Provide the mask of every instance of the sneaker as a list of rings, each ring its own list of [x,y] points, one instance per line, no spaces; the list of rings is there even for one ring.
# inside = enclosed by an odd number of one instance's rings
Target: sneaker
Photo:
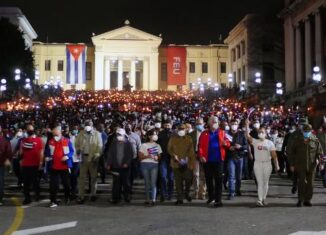
[[[237,191],[236,194],[236,196],[242,196],[242,195],[241,191]]]
[[[84,204],[84,199],[80,198],[76,198],[78,199],[76,200],[78,204]]]
[[[97,199],[97,197],[95,196],[91,196],[90,200],[91,202],[95,202]]]
[[[70,205],[70,198],[66,198],[65,201],[65,205],[68,205],[66,206]]]
[[[155,206],[156,204],[156,202],[155,201],[151,201],[150,204],[151,206]]]
[[[256,206],[259,207],[264,207],[264,205],[262,201],[259,200],[256,202]]]
[[[58,207],[58,204],[57,204],[53,202],[49,205],[49,208],[54,208]]]
[[[262,202],[264,206],[268,206],[268,202],[267,204],[266,200],[262,200],[264,201]]]
[[[221,202],[215,202],[214,205],[215,208],[222,207],[223,207],[223,203]]]
[[[179,205],[183,204],[183,201],[181,200],[177,200],[175,203],[175,205]]]
[[[292,187],[291,192],[292,194],[296,194],[297,190],[297,187]]]
[[[187,196],[185,199],[189,202],[193,201],[192,200],[191,196]]]
[[[231,194],[231,195],[228,196],[228,200],[232,200],[236,197],[235,196]]]
[[[215,200],[213,199],[208,199],[206,203],[207,204],[209,205],[210,204]]]
[[[296,205],[298,207],[302,207],[302,202],[300,201],[298,201]]]
[[[312,207],[312,203],[310,201],[306,201],[302,204],[304,204],[304,206],[308,207]]]

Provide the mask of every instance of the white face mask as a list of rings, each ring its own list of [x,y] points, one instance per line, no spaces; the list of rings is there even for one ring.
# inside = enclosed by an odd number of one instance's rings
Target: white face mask
[[[257,129],[261,128],[260,127],[260,124],[258,123],[254,123],[253,127]]]
[[[178,133],[179,136],[181,137],[185,136],[185,130],[179,130]]]
[[[124,142],[125,138],[124,136],[119,136],[121,135],[117,136],[117,140],[122,142],[123,140]]]
[[[150,138],[155,142],[158,140],[158,136],[156,135],[154,135]]]
[[[194,132],[193,131],[193,129],[188,129],[188,133]]]
[[[16,136],[18,137],[22,137],[23,136],[23,132],[17,132]]]
[[[225,130],[228,131],[230,130],[230,127],[229,126],[225,126]]]
[[[238,125],[232,125],[231,128],[233,131],[237,131],[238,129]]]
[[[216,130],[219,128],[219,124],[218,123],[214,123],[212,127],[215,131]]]
[[[85,126],[85,130],[86,132],[90,132],[92,129],[92,127],[90,126]]]
[[[59,141],[61,138],[61,136],[54,136],[55,141]]]
[[[160,127],[161,129],[161,123],[155,123],[155,128],[159,129]]]
[[[295,129],[291,129],[290,128],[289,133],[291,133],[295,132]]]
[[[264,140],[266,138],[266,134],[264,133],[259,133],[258,136],[259,139]]]

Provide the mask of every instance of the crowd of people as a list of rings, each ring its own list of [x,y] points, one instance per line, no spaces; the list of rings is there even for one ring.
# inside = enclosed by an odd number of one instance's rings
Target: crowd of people
[[[175,205],[183,204],[185,200],[189,202],[193,199],[204,200],[215,207],[223,206],[222,197],[223,187],[228,193],[228,200],[233,200],[242,195],[241,184],[242,180],[255,180],[258,198],[256,205],[260,207],[266,206],[269,183],[272,172],[291,179],[293,183],[291,191],[294,195],[298,191],[298,206],[312,206],[313,186],[316,173],[320,173],[326,188],[326,154],[326,119],[324,118],[319,130],[313,130],[305,113],[297,107],[285,107],[249,106],[237,100],[225,99],[209,99],[191,92],[173,92],[161,91],[151,92],[139,91],[133,92],[111,91],[66,91],[59,96],[50,98],[42,102],[36,102],[26,98],[2,104],[0,114],[0,206],[3,203],[6,166],[10,166],[17,178],[17,185],[23,188],[24,199],[23,204],[32,203],[31,188],[34,192],[36,201],[41,197],[40,180],[49,180],[50,208],[58,207],[58,192],[62,183],[64,191],[64,204],[70,204],[73,200],[80,204],[86,202],[85,189],[88,181],[90,192],[90,202],[98,199],[97,188],[98,180],[105,182],[108,177],[112,177],[112,196],[109,201],[116,205],[123,200],[128,203],[132,200],[134,180],[138,178],[144,179],[145,187],[145,203],[149,205],[171,200],[176,197]]]

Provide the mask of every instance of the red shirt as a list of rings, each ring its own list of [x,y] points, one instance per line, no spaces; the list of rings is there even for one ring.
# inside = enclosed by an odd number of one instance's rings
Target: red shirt
[[[66,162],[61,159],[65,156],[64,151],[64,147],[67,147],[68,145],[68,140],[62,137],[59,141],[54,141],[56,140],[52,139],[49,141],[49,146],[54,148],[54,150],[52,158],[52,169],[57,170],[67,170],[68,168],[68,166]]]
[[[21,143],[22,155],[22,166],[25,167],[36,167],[40,165],[40,161],[41,151],[43,150],[43,146],[42,139],[39,137],[29,137],[22,139]]]

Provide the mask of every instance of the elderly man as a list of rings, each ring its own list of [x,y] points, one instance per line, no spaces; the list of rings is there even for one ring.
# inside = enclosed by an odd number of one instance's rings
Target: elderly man
[[[215,200],[214,207],[219,207],[223,206],[221,199],[222,195],[223,174],[224,158],[225,160],[226,151],[230,146],[230,142],[227,138],[224,130],[219,129],[219,122],[217,117],[213,116],[209,118],[208,123],[209,129],[202,132],[199,139],[198,153],[200,160],[204,165],[206,182],[208,193],[208,199],[207,204],[209,204]]]
[[[310,124],[306,124],[302,126],[302,130],[301,135],[297,134],[292,137],[292,143],[290,146],[290,150],[289,161],[291,166],[291,170],[297,172],[298,178],[298,201],[297,206],[301,208],[302,203],[306,206],[311,207],[312,205],[311,201],[313,194],[313,184],[315,176],[316,171],[316,167],[323,153],[322,147],[319,141],[316,136],[312,134],[312,128]]]
[[[177,135],[171,137],[168,144],[168,151],[171,157],[171,166],[174,172],[177,195],[176,205],[183,204],[183,200],[185,197],[188,202],[192,201],[190,194],[190,189],[192,182],[193,171],[195,164],[195,155],[194,151],[193,142],[190,136],[186,135],[186,126],[182,124],[178,128]]]
[[[84,130],[80,132],[76,138],[75,142],[75,146],[77,154],[82,156],[81,157],[80,175],[78,180],[79,196],[77,201],[80,205],[84,203],[85,186],[86,177],[88,172],[90,173],[91,183],[91,201],[96,201],[97,172],[98,164],[100,156],[102,152],[102,147],[103,143],[99,132],[93,129],[91,122],[86,122]]]

